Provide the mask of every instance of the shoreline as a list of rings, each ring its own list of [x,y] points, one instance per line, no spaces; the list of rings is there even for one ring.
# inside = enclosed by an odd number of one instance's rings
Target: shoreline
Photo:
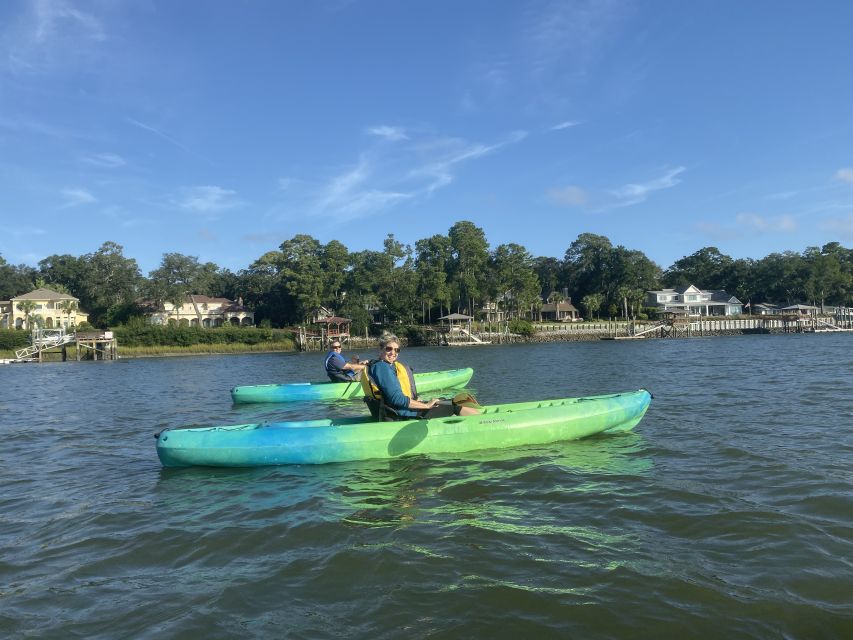
[[[484,340],[483,344],[449,345],[454,346],[499,346],[509,344],[573,342],[587,342],[601,340],[640,340],[687,339],[695,337],[716,337],[746,335],[765,335],[819,333],[825,332],[797,324],[787,323],[776,326],[728,326],[742,321],[729,321],[722,320],[702,322],[698,329],[682,331],[680,336],[677,331],[664,335],[664,329],[641,324],[633,325],[634,332],[644,333],[650,329],[656,332],[643,335],[629,335],[630,323],[595,323],[595,327],[572,326],[568,328],[557,326],[535,332],[530,337],[517,334],[480,334],[480,338]],[[238,343],[229,343],[229,349],[219,350],[184,348],[171,349],[165,346],[161,352],[147,353],[128,353],[119,346],[117,359],[124,359],[218,355],[267,354],[272,353],[302,353],[292,344],[278,348],[271,347],[260,349],[248,344],[245,349],[235,348]],[[376,348],[377,337],[366,338],[351,338],[346,341],[346,351],[353,351]],[[401,342],[410,348],[424,346],[442,346],[446,345],[412,343],[408,338],[400,337]],[[45,352],[47,362],[61,361],[61,352]],[[0,352],[0,361],[14,360],[14,352]],[[852,332],[852,328],[845,328],[841,332]],[[306,352],[322,352],[322,350],[307,350]],[[145,346],[146,350],[159,348]]]

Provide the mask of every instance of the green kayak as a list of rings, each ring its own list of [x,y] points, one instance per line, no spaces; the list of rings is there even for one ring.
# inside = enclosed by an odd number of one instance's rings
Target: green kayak
[[[312,400],[337,400],[363,397],[361,383],[357,381],[348,383],[324,381],[316,382],[238,386],[231,389],[233,403],[276,403]],[[418,394],[429,392],[466,386],[473,375],[473,369],[469,368],[414,374]]]
[[[376,422],[369,418],[324,419],[287,422],[167,429],[157,435],[157,453],[164,467],[206,466],[243,467],[288,464],[314,464],[382,458],[394,458],[409,454],[458,453],[481,449],[516,447],[576,439],[596,434],[626,431],[637,425],[648,409],[652,396],[647,390],[599,396],[487,406],[475,415],[392,422]]]

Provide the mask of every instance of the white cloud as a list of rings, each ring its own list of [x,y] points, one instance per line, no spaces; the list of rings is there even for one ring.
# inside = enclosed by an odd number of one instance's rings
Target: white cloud
[[[554,204],[565,206],[580,206],[586,203],[587,199],[587,194],[581,187],[570,185],[562,188],[556,187],[548,190],[546,194],[547,199]]]
[[[557,131],[565,129],[575,127],[581,123],[574,121],[565,121],[551,127],[550,130],[553,131]]]
[[[64,201],[61,208],[65,208],[94,203],[97,202],[97,198],[88,191],[81,188],[67,188],[60,191]]]
[[[104,168],[117,168],[125,165],[126,161],[119,155],[112,153],[99,153],[97,154],[87,155],[80,158],[83,163]]]
[[[412,140],[413,134],[405,134],[412,144],[389,146],[378,142],[362,152],[357,163],[331,178],[318,192],[312,195],[308,205],[299,209],[319,215],[330,215],[340,220],[362,217],[413,199],[427,197],[435,191],[452,183],[460,166],[498,151],[504,147],[519,142],[527,136],[526,131],[514,131],[503,140],[492,144],[477,143],[455,138],[421,136]]]
[[[368,129],[368,133],[377,136],[384,138],[391,141],[396,141],[407,140],[409,139],[405,132],[405,130],[399,127],[385,126],[376,126]]]
[[[791,232],[797,230],[797,224],[795,218],[790,215],[784,215],[773,217],[765,217],[758,214],[750,213],[741,213],[736,216],[736,223],[741,226],[758,231],[767,232]]]
[[[184,189],[182,196],[177,203],[181,208],[203,214],[215,214],[238,206],[242,203],[237,199],[237,192],[217,186],[197,186]]]
[[[835,177],[838,180],[852,184],[853,184],[853,168],[841,168],[836,172]]]
[[[631,183],[623,186],[609,192],[618,201],[611,207],[622,207],[637,204],[646,200],[649,194],[655,191],[672,188],[682,181],[677,177],[686,170],[684,167],[678,167],[669,171],[661,177],[645,183]]]
[[[79,10],[64,0],[37,0],[34,6],[35,12],[35,41],[42,43],[53,39],[59,30],[70,31],[75,37],[80,36],[96,40],[105,40],[106,36],[101,21],[93,15]]]

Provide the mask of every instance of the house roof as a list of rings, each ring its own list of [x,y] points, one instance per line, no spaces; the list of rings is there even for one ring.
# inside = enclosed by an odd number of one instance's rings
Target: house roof
[[[572,303],[568,302],[561,302],[557,303],[546,303],[541,306],[541,311],[545,312],[572,311],[577,311],[577,309]]]
[[[314,324],[340,324],[345,323],[352,322],[352,320],[347,318],[340,317],[333,316],[321,318],[315,321]]]
[[[79,299],[69,294],[60,293],[47,288],[39,288],[24,294],[11,298],[11,301],[28,300],[72,300],[76,301]]]
[[[459,313],[453,313],[439,318],[439,320],[470,320],[474,317]]]

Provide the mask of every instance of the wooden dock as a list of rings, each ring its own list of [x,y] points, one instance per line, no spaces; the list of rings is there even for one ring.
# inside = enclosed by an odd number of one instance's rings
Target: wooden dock
[[[117,341],[112,331],[80,332],[66,333],[65,329],[59,329],[36,329],[32,331],[31,345],[15,352],[16,358],[8,362],[44,362],[46,354],[60,350],[62,361],[66,361],[68,357],[68,348],[73,344],[75,351],[75,358],[78,362],[84,359],[103,360],[118,360]]]

